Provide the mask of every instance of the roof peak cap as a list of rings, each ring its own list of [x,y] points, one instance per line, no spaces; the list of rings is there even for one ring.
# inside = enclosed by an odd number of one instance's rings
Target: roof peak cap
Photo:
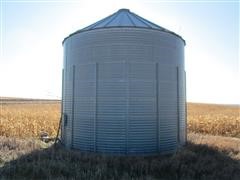
[[[126,8],[122,8],[117,11],[126,11],[130,12],[130,10]]]

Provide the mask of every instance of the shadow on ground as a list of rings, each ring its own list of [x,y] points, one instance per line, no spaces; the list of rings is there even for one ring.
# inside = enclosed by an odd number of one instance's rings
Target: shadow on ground
[[[163,155],[147,157],[137,157],[109,156],[85,153],[71,150],[67,150],[58,145],[55,147],[51,146],[50,148],[34,151],[29,154],[24,155],[14,160],[4,164],[4,166],[0,168],[0,179],[125,179],[196,179],[215,179],[213,180],[224,179],[239,180],[240,176],[240,161],[233,159],[226,153],[205,145],[197,145],[189,142],[185,147],[181,149],[177,152],[171,155]]]

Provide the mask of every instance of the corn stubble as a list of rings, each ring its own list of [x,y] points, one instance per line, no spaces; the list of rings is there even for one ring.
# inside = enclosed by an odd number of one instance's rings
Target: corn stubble
[[[204,104],[192,103],[188,103],[188,131],[197,133],[208,134],[226,136],[236,137],[240,138],[240,106],[226,105]]]
[[[1,104],[0,111],[0,136],[11,137],[18,137],[22,138],[35,137],[39,137],[42,132],[46,132],[50,137],[55,137],[57,133],[57,130],[60,117],[60,103],[48,103],[40,103],[8,104]],[[188,103],[188,132],[200,133],[207,134],[227,136],[236,137],[240,138],[240,106],[217,105],[207,104],[192,103]]]
[[[32,137],[39,137],[41,132],[47,132],[50,137],[56,136],[60,115],[60,103],[48,103],[50,104],[42,103],[35,103],[37,104],[29,103],[23,104],[5,104],[1,105],[0,112],[0,136],[13,137],[25,138]]]

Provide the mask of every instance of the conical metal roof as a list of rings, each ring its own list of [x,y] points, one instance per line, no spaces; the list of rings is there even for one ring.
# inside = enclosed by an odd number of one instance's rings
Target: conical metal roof
[[[101,28],[114,27],[139,27],[155,29],[162,30],[167,30],[163,28],[143,18],[132,12],[131,13],[129,9],[121,9],[119,10],[113,14],[93,24],[82,29],[81,31],[90,30]]]
[[[77,31],[71,34],[67,37],[65,38],[63,42],[69,37],[73,35],[81,32],[93,30],[98,29],[106,28],[110,28],[119,27],[117,28],[125,27],[138,28],[142,28],[153,29],[170,33],[175,35],[181,38],[184,42],[185,44],[185,40],[182,37],[175,33],[162,27],[151,22],[147,20],[132,12],[128,9],[119,9],[118,11],[111,15],[95,23]]]

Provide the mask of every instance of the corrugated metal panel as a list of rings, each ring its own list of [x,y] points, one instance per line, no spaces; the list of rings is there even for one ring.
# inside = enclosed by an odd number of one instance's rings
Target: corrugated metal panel
[[[126,111],[126,88],[125,67],[125,63],[101,63],[98,67],[98,77],[97,82],[98,80],[97,95],[97,110],[96,137],[97,135],[96,142],[96,150],[100,152],[108,152],[125,153],[125,147],[126,131],[125,127]]]
[[[179,134],[180,142],[181,144],[185,144],[186,140],[186,107],[186,100],[185,87],[186,89],[185,80],[185,72],[183,68],[179,67],[178,70],[179,83],[178,87],[179,95]]]
[[[63,111],[64,113],[67,117],[67,123],[63,123],[64,129],[64,141],[66,145],[66,146],[70,148],[72,143],[72,100],[73,96],[72,92],[73,76],[73,68],[71,67],[66,67],[65,72],[65,76],[64,81],[65,79],[64,88],[64,107]]]
[[[96,64],[88,64],[84,65],[80,65],[76,66],[76,73],[75,73],[77,77],[75,81],[75,96],[74,100],[75,106],[74,120],[73,135],[74,136],[73,141],[73,148],[79,149],[87,151],[94,151],[94,131],[95,111],[96,91]]]
[[[129,125],[128,130],[129,130],[128,135],[129,135],[128,146],[128,152],[133,154],[138,153],[150,153],[157,152],[157,132],[156,99],[156,68],[155,63],[129,63],[129,70],[128,74],[129,78],[129,93],[128,97],[129,101],[128,118]]]
[[[177,100],[177,71],[176,67],[171,67],[173,66],[159,64],[158,67],[158,75],[159,85],[158,89],[159,89],[158,95],[159,121],[159,148],[160,152],[167,152],[175,150],[177,146],[177,134],[178,128],[177,126],[178,122],[177,105],[178,107]]]
[[[183,131],[183,125],[185,122],[185,89],[182,89],[185,82],[183,79],[184,68],[183,49],[184,43],[175,36],[165,33],[143,29],[139,30],[128,28],[123,28],[119,29],[113,29],[97,30],[90,32],[85,32],[74,35],[65,42],[70,47],[69,51],[65,51],[68,57],[64,67],[64,101],[63,112],[69,115],[69,122],[64,133],[67,146],[86,151],[104,152],[126,154],[144,154],[160,152],[170,152],[177,149],[179,141],[183,142],[183,136],[186,135]],[[75,66],[75,87],[73,92],[73,74],[72,67]],[[74,118],[73,127],[71,127],[71,114],[74,113],[73,120]]]

